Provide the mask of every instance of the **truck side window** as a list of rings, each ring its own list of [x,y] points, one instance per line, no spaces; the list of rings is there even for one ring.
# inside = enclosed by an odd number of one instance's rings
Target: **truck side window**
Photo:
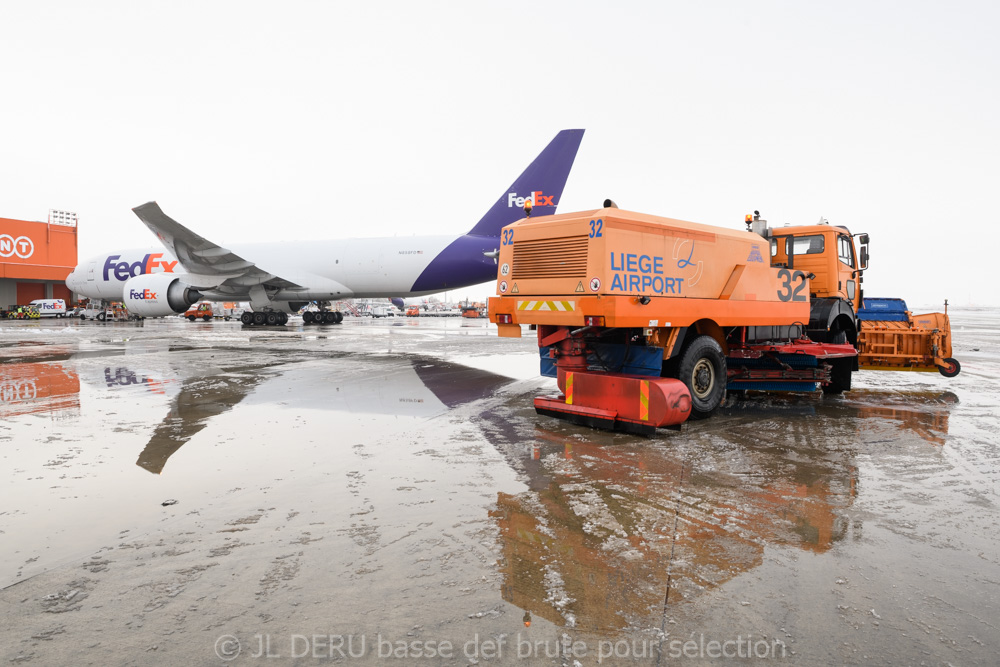
[[[813,236],[800,236],[794,238],[793,255],[816,254],[822,254],[825,248],[823,235],[815,235]]]
[[[855,267],[853,252],[853,248],[849,237],[842,235],[838,235],[838,253],[840,261],[852,268]]]

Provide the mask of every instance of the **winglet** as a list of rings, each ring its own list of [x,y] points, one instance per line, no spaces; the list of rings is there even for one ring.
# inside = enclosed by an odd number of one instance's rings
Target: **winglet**
[[[576,155],[584,133],[584,129],[567,129],[559,132],[556,136],[500,197],[488,212],[467,234],[471,235],[499,237],[501,228],[525,216],[523,210],[524,198],[533,198],[533,216],[554,214]]]

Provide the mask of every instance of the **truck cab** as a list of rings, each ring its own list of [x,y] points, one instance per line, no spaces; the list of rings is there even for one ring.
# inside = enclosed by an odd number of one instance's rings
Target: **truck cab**
[[[863,250],[859,254],[856,250],[853,236],[847,228],[823,224],[806,226],[786,227],[770,230],[770,246],[771,266],[800,271],[810,278],[810,298],[835,298],[850,302],[854,313],[860,308],[862,295],[861,284],[863,271],[867,266],[867,235],[859,235]]]
[[[781,268],[779,276],[784,281],[784,290],[779,297],[795,300],[806,297],[810,303],[810,322],[806,332],[817,341],[841,342],[841,331],[852,344],[857,344],[859,327],[856,315],[862,304],[862,275],[868,264],[868,234],[851,234],[846,227],[829,225],[824,219],[817,225],[787,226],[771,229],[756,210],[753,216],[747,215],[746,222],[750,230],[769,240],[771,266]]]

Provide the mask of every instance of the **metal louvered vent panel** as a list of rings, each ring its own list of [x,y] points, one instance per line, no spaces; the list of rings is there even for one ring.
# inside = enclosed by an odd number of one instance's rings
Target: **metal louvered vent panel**
[[[587,272],[587,261],[588,239],[587,235],[561,238],[521,241],[514,244],[513,255],[512,279],[586,278]]]

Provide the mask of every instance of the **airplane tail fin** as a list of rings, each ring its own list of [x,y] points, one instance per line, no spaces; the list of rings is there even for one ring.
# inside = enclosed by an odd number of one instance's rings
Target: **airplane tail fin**
[[[533,203],[532,216],[554,214],[584,133],[583,129],[561,130],[557,135],[502,195],[486,214],[467,234],[472,235],[498,237],[502,228],[524,216],[523,207],[525,199],[531,198]]]

